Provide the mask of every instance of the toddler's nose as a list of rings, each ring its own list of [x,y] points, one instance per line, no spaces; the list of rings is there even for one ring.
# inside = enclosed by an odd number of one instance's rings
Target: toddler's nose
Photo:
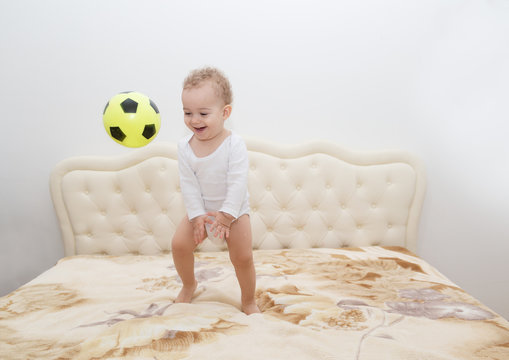
[[[201,121],[198,116],[193,115],[193,117],[191,119],[191,123],[194,127],[194,125],[198,125],[202,122]]]

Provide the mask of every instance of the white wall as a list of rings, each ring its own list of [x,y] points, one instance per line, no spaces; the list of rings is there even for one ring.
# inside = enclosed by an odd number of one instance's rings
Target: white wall
[[[53,265],[64,254],[48,190],[48,176],[55,163],[71,155],[112,155],[131,151],[111,141],[102,127],[101,113],[108,98],[120,91],[137,89],[155,99],[164,120],[157,141],[175,141],[186,133],[181,116],[180,86],[189,69],[208,64],[223,68],[233,83],[235,99],[231,127],[243,135],[294,144],[311,139],[330,139],[352,149],[373,150],[392,148],[407,149],[422,157],[427,167],[429,184],[420,231],[419,255],[480,300],[509,319],[509,231],[507,222],[509,211],[509,122],[509,3],[505,0],[468,1],[350,0],[272,1],[167,1],[101,0],[69,1],[10,0],[0,2],[0,94],[1,116],[0,151],[0,296],[8,293]]]

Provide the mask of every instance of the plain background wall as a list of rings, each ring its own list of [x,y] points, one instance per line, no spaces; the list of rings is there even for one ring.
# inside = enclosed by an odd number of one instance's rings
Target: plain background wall
[[[234,86],[234,110],[229,126],[242,135],[293,144],[313,139],[332,140],[354,150],[407,149],[422,158],[427,168],[428,187],[420,230],[419,255],[495,311],[509,319],[509,164],[509,3],[505,0],[466,1],[352,0],[163,1],[99,0],[76,1],[0,0],[0,172],[0,295],[5,295],[55,264],[64,254],[47,184],[51,170],[58,161],[74,155],[116,155],[132,151],[113,142],[103,129],[101,115],[106,101],[117,92],[134,89],[150,96],[160,108],[163,124],[156,141],[176,141],[187,133],[183,123],[180,96],[182,80],[192,68],[214,64],[226,72]]]

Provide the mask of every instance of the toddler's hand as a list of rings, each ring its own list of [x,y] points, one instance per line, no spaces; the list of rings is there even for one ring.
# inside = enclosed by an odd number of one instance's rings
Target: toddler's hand
[[[225,239],[229,237],[229,235],[231,224],[235,219],[232,215],[226,213],[220,212],[210,212],[206,215],[216,218],[215,219],[210,227],[210,232],[215,234],[213,235],[221,239]]]
[[[205,225],[206,223],[213,224],[212,220],[208,218],[208,215],[202,215],[192,219],[191,222],[193,229],[193,239],[196,245],[199,245],[205,238]]]

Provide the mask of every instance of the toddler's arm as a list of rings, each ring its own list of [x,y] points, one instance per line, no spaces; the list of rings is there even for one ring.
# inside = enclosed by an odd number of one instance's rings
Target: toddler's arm
[[[237,218],[240,214],[241,207],[247,195],[249,165],[248,152],[245,144],[243,140],[240,138],[233,144],[229,158],[229,165],[227,177],[227,194],[220,211],[224,213],[230,214],[233,218]]]
[[[178,163],[180,182],[181,191],[184,199],[184,203],[188,214],[188,218],[192,221],[195,217],[207,214],[206,213],[204,203],[201,194],[200,186],[193,170],[190,166],[185,155],[184,145],[179,143],[178,150]]]

